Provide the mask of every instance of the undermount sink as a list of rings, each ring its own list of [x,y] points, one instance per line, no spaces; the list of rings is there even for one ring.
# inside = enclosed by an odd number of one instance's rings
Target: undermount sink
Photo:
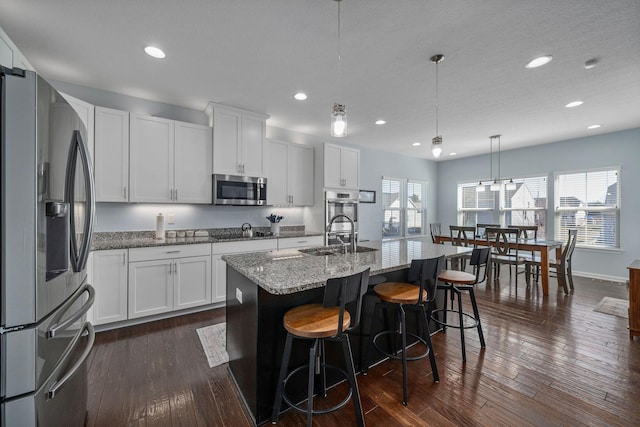
[[[303,249],[299,249],[299,253],[300,252],[310,255],[317,256],[324,256],[331,255],[342,254],[342,246],[329,246],[327,247],[318,247]],[[366,247],[361,246],[357,246],[355,252],[359,253],[375,251],[378,249]]]

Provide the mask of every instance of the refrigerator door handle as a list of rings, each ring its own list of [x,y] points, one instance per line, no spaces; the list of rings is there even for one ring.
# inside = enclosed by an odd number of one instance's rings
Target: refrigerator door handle
[[[51,339],[55,337],[58,332],[66,329],[84,315],[92,305],[95,299],[95,290],[91,285],[87,284],[79,290],[74,297],[70,298],[61,309],[59,309],[58,313],[52,322],[52,326],[46,331],[46,335],[47,339]],[[72,315],[62,322],[60,323],[60,318],[72,304],[76,302],[84,292],[88,292],[89,296],[86,302]]]
[[[95,190],[88,150],[83,142],[81,134],[79,130],[74,130],[72,136],[67,163],[65,182],[65,201],[72,206],[72,211],[70,219],[71,227],[71,260],[74,272],[80,272],[86,268],[90,248],[93,226],[95,207]],[[80,155],[81,167],[86,188],[87,205],[82,232],[82,241],[79,249],[77,246],[76,235],[77,234],[73,209],[75,189],[75,174],[78,158],[78,152]]]
[[[92,349],[95,339],[95,331],[92,324],[89,322],[85,322],[82,328],[74,338],[65,355],[65,359],[68,356],[77,344],[84,331],[88,332],[88,341],[82,354],[75,364],[71,368],[60,380],[54,382],[47,391],[46,396],[48,400],[54,398],[57,392],[82,366],[88,357]]]

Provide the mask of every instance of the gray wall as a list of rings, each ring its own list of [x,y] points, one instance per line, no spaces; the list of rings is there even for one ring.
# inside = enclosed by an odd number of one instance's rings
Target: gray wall
[[[598,135],[509,151],[503,151],[501,155],[501,174],[503,178],[547,175],[549,184],[547,220],[547,238],[553,238],[554,208],[553,173],[614,166],[621,166],[621,195],[620,234],[621,250],[576,249],[574,256],[574,273],[597,277],[624,280],[628,276],[626,268],[634,259],[640,258],[640,228],[637,223],[640,218],[640,193],[637,186],[640,181],[640,129],[630,130]],[[482,179],[488,179],[489,163],[489,155],[484,155],[454,160],[449,160],[438,164],[438,220],[444,227],[457,222],[457,184],[464,182],[476,182]]]

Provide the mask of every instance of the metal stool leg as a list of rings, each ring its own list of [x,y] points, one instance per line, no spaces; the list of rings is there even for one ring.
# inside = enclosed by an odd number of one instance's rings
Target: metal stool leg
[[[355,371],[353,363],[353,358],[348,337],[346,335],[342,335],[340,339],[342,346],[347,370],[347,374],[352,390],[352,399],[356,415],[356,419],[358,427],[364,427],[364,420],[358,385],[356,380]]]
[[[400,317],[400,329],[402,348],[402,358],[403,380],[403,405],[407,406],[408,398],[408,390],[407,367],[407,360],[406,351],[407,347],[406,342],[406,316],[402,304],[398,304]]]
[[[477,322],[477,327],[479,338],[481,345],[482,349],[486,347],[480,319],[479,313],[476,300],[475,295],[473,288],[469,288],[469,292],[474,313],[475,318]]]
[[[466,352],[464,332],[464,323],[462,306],[461,293],[456,287],[453,287],[452,294],[455,290],[456,295],[458,299],[458,311],[460,331],[461,345],[462,349],[463,363],[466,362]]]
[[[363,365],[361,368],[363,375],[367,375],[368,371],[371,361],[373,348],[374,330],[375,321],[379,318],[381,308],[380,304],[375,304],[373,316],[371,322],[369,333],[369,339],[365,350],[365,354],[363,360]]]
[[[287,333],[283,355],[277,387],[275,395],[274,403],[272,412],[271,421],[274,425],[278,421],[282,398],[284,383],[286,376],[288,368],[291,352],[293,337],[291,333]]]
[[[319,340],[316,339],[311,347],[309,351],[309,360],[308,383],[308,390],[307,413],[307,427],[312,427],[313,403],[314,382],[315,376],[316,358],[318,351]]]
[[[421,313],[420,317],[423,323],[424,327],[423,329],[424,333],[424,338],[429,352],[429,356],[434,382],[439,383],[439,376],[436,363],[434,350],[432,344],[430,337],[430,329],[428,325],[428,319],[426,311],[421,309]]]

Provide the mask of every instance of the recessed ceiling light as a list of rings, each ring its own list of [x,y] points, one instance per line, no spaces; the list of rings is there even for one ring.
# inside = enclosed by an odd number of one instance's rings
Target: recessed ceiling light
[[[526,69],[527,68],[536,68],[544,65],[548,63],[552,60],[552,56],[550,55],[542,55],[544,56],[537,57],[532,59],[525,64]]]
[[[448,154],[451,156],[454,156],[458,154],[456,152],[452,152]]]
[[[590,130],[592,129],[596,129],[601,127],[601,125],[599,124],[593,124],[595,125],[591,125],[586,128]]]
[[[300,101],[308,99],[306,94],[302,92],[297,92],[299,93],[294,94],[294,98],[297,100],[301,100]]]
[[[386,124],[386,121],[381,119],[380,120],[376,120],[374,123],[377,125],[382,125]]]
[[[152,46],[148,46],[143,50],[149,55],[155,58],[162,59],[166,57],[165,53],[159,48]]]
[[[411,144],[414,146],[419,146],[422,144],[419,142],[415,142]]]
[[[599,61],[596,57],[585,62],[584,68],[588,70],[591,69],[595,68]]]
[[[565,105],[565,107],[570,108],[571,108],[579,106],[583,104],[583,101],[574,101]]]

